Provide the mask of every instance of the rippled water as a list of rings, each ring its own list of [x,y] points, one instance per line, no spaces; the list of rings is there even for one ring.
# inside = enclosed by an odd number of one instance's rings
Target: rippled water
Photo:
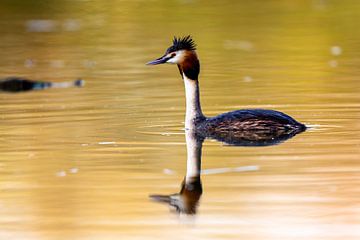
[[[9,239],[277,239],[358,239],[360,235],[360,149],[360,97],[359,70],[360,38],[359,25],[360,5],[358,1],[235,1],[213,2],[189,1],[6,1],[0,2],[1,77],[16,76],[58,82],[82,78],[87,82],[83,88],[55,89],[14,94],[0,93],[0,239]],[[213,141],[204,141],[202,160],[202,193],[196,216],[180,215],[149,199],[149,194],[168,194],[178,192],[186,171],[186,148],[183,128],[184,114],[184,93],[183,84],[175,66],[144,66],[146,62],[160,56],[170,44],[173,35],[192,34],[197,44],[202,67],[200,79],[203,111],[209,115],[241,108],[270,108],[282,111],[311,126],[309,130],[279,145],[264,147],[232,147]]]

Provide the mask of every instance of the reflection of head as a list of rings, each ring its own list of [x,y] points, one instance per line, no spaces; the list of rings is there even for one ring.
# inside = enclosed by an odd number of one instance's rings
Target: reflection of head
[[[182,183],[180,192],[176,194],[168,195],[151,195],[150,198],[155,201],[165,203],[172,207],[179,213],[187,214],[191,215],[196,213],[200,198],[202,194],[202,186],[200,176],[198,177],[189,179],[185,179]]]

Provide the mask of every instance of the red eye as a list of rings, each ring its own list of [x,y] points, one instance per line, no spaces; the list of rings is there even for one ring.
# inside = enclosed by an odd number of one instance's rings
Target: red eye
[[[175,57],[176,55],[176,53],[172,53],[171,56],[171,57]]]

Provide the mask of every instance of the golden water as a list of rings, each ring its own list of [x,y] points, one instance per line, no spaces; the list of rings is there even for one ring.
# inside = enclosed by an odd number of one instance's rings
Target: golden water
[[[358,0],[335,1],[320,0],[306,1],[118,1],[38,1],[3,0],[0,4],[1,77],[18,76],[51,81],[64,81],[82,77],[87,82],[83,88],[57,89],[16,94],[0,93],[0,239],[287,239],[360,239],[360,233],[360,57],[360,4]],[[170,194],[178,191],[186,170],[186,149],[183,129],[184,111],[184,93],[182,81],[175,66],[144,66],[146,62],[162,55],[174,35],[192,34],[197,44],[202,67],[200,79],[203,110],[208,115],[248,107],[276,109],[287,113],[314,128],[279,145],[266,147],[231,147],[212,141],[204,142],[202,168],[210,173],[202,176],[203,192],[197,216],[176,215],[165,206],[148,200],[149,194]],[[251,171],[235,171],[242,167],[250,167]]]

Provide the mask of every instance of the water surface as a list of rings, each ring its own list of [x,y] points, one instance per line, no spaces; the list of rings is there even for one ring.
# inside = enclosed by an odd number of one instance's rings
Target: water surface
[[[360,26],[360,4],[357,0],[337,1],[224,1],[220,2],[186,1],[32,1],[5,1],[0,4],[1,77],[16,76],[58,82],[83,78],[87,82],[83,88],[56,89],[15,94],[0,93],[0,239],[175,239],[307,239],[358,239],[360,235],[360,147],[360,86],[359,82]],[[196,216],[176,215],[165,206],[149,201],[148,194],[159,193],[167,194],[178,191],[186,171],[186,148],[183,128],[184,114],[184,95],[183,84],[175,66],[145,66],[146,62],[162,55],[174,35],[192,34],[197,44],[202,67],[200,78],[203,112],[208,115],[243,108],[270,108],[280,110],[311,126],[310,130],[276,146],[260,147],[231,147],[215,141],[204,141],[202,169],[208,173],[202,175],[203,192]],[[235,171],[244,167],[250,171]]]

